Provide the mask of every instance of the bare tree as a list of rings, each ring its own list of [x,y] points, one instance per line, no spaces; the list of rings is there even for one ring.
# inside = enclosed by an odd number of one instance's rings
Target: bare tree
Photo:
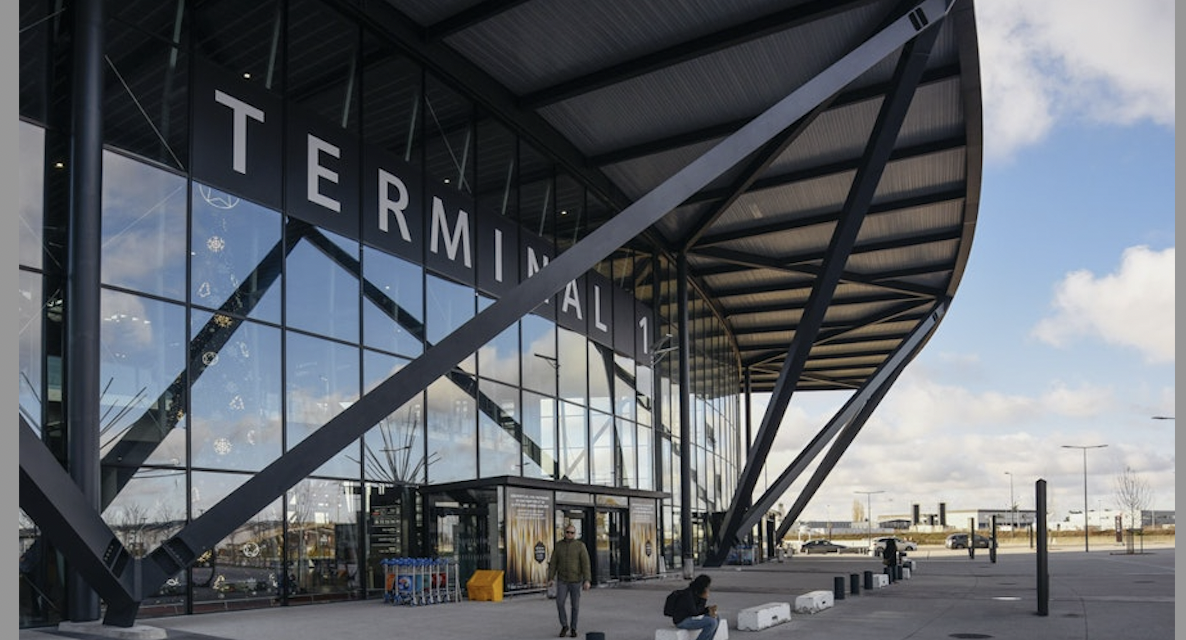
[[[854,499],[852,506],[852,522],[856,522],[865,520],[865,505],[858,499]]]
[[[1140,514],[1150,505],[1152,493],[1148,483],[1131,468],[1126,467],[1123,473],[1115,477],[1114,484],[1116,501],[1121,510],[1129,512],[1131,528],[1138,528],[1140,523]]]

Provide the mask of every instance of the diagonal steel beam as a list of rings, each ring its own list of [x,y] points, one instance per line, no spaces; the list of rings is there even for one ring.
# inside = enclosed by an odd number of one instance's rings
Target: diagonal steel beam
[[[844,213],[833,232],[819,278],[805,306],[804,314],[791,342],[786,360],[775,385],[761,425],[722,525],[719,538],[709,560],[712,566],[721,566],[738,539],[743,518],[785,412],[823,321],[830,301],[840,281],[847,258],[853,247],[907,111],[945,14],[945,6],[943,12],[932,12],[922,8],[910,10],[907,15],[917,26],[920,22],[916,12],[924,10],[927,26],[903,48],[894,75],[894,88],[883,102],[861,165],[858,169],[844,207]]]
[[[22,416],[18,415],[19,451],[19,505],[37,524],[45,538],[64,555],[71,567],[107,604],[109,618],[130,609],[134,612],[142,598],[136,587],[137,572],[133,570],[139,560],[133,559],[100,515]]]
[[[438,343],[259,472],[156,549],[143,563],[141,582],[146,590],[158,588],[167,578],[186,567],[230,532],[249,515],[257,512],[309,474],[408,399],[531,310],[667,214],[689,196],[744,159],[834,93],[925,30],[903,16],[787,96],[751,122],[635,202]],[[943,0],[925,0],[916,6],[934,18],[945,14],[948,4]]]
[[[948,302],[938,303],[924,322],[920,323],[868,380],[816,435],[767,490],[741,518],[741,529],[745,530],[755,525],[778,501],[791,485],[837,434],[842,433],[829,449],[830,465],[822,464],[815,473],[820,474],[819,469],[826,469],[819,478],[821,482],[850,443],[902,371],[926,342],[946,312]],[[793,516],[787,515],[785,521],[790,521]],[[801,513],[802,506],[794,517]]]

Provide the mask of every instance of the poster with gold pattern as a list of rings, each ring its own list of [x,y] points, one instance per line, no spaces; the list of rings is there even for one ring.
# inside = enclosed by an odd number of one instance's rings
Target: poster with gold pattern
[[[547,491],[516,488],[508,488],[506,492],[506,526],[507,566],[505,584],[508,591],[544,587],[547,581],[547,563],[550,557],[554,542],[552,515],[554,510],[551,492]]]
[[[650,576],[657,575],[657,527],[655,501],[646,499],[630,499],[630,559],[631,573],[635,576]]]

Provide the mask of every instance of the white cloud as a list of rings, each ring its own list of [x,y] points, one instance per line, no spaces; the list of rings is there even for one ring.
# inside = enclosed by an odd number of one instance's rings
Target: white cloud
[[[1152,251],[1148,247],[1138,246],[1125,250],[1118,272],[1098,278],[1086,270],[1072,272],[1055,288],[1054,315],[1043,319],[1033,329],[1033,336],[1059,348],[1082,336],[1097,337],[1109,343],[1138,349],[1150,363],[1173,362],[1175,343],[1174,321],[1175,279],[1175,251],[1173,247],[1160,251]]]
[[[1021,147],[1039,141],[1062,119],[1076,119],[1125,125],[1146,120],[1173,128],[1175,119],[1174,0],[1131,0],[1122,5],[1078,0],[984,0],[976,5],[979,38],[987,156],[1005,158]]]

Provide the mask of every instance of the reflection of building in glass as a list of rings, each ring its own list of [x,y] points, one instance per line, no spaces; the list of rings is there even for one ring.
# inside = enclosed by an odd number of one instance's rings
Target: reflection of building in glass
[[[978,180],[979,109],[968,19],[925,39],[927,20],[895,14],[895,2],[853,9],[860,32],[827,35],[838,41],[862,41],[889,23],[901,41],[885,51],[859,52],[865,73],[830,80],[838,93],[799,112],[766,111],[830,66],[741,80],[765,60],[803,59],[799,34],[838,28],[829,11],[767,16],[724,5],[685,33],[650,34],[627,49],[687,40],[691,56],[741,85],[716,88],[672,57],[651,69],[673,87],[700,87],[692,100],[635,86],[636,72],[595,79],[573,70],[613,69],[628,55],[592,46],[569,50],[570,62],[534,51],[482,68],[481,31],[504,19],[513,34],[551,13],[537,1],[461,26],[417,3],[304,0],[251,4],[73,3],[67,20],[52,2],[21,2],[19,267],[21,468],[41,499],[21,504],[22,626],[99,616],[99,602],[64,601],[68,581],[89,582],[103,600],[112,625],[147,616],[379,596],[388,588],[384,559],[434,557],[456,562],[463,580],[476,569],[506,569],[510,591],[543,589],[540,568],[564,524],[572,524],[588,544],[598,585],[720,562],[736,541],[771,549],[784,534],[754,487],[786,405],[766,418],[749,414],[751,392],[853,390],[855,409],[821,431],[821,440],[851,441],[884,390],[940,319],[967,260]],[[883,154],[864,131],[898,130],[873,102],[930,105],[951,120],[907,127],[876,205],[865,165],[886,166],[897,136],[886,134]],[[774,19],[776,38],[714,44],[699,39],[705,30]],[[939,51],[919,78],[880,61],[914,46]],[[838,253],[832,231],[867,215],[876,219]],[[751,137],[734,132],[763,112],[784,119]],[[103,566],[54,562],[55,552],[100,554]],[[609,86],[632,94],[616,104],[585,101]],[[694,181],[672,179],[697,156],[706,168]],[[62,467],[96,479],[74,493]],[[537,39],[525,35],[497,45],[500,57]],[[568,73],[583,86],[535,93]],[[594,17],[609,26],[638,17],[611,11]],[[671,188],[670,201],[651,205],[645,196]],[[75,68],[73,60],[102,61],[106,66]],[[910,102],[918,83],[932,92]],[[848,193],[869,192],[859,207]]]

